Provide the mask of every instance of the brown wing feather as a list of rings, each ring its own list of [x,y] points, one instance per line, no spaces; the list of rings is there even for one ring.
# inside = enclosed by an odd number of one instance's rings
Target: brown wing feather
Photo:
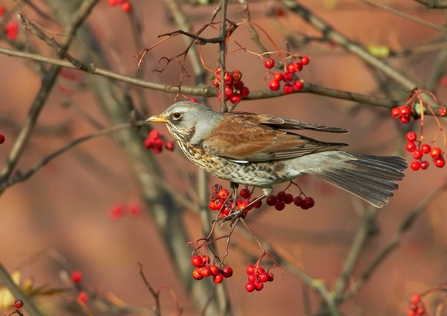
[[[342,128],[324,126],[324,125],[311,124],[296,120],[268,115],[269,114],[260,114],[256,116],[258,116],[260,120],[261,124],[269,125],[269,126],[280,129],[305,130],[312,130],[324,132],[341,133],[348,133],[349,130]]]
[[[205,150],[210,153],[224,158],[242,161],[254,162],[280,160],[281,159],[291,159],[312,153],[330,150],[335,150],[347,145],[340,143],[330,143],[320,142],[304,136],[288,132],[278,130],[268,125],[264,125],[265,116],[249,113],[242,113],[227,113],[222,123],[213,130],[210,135],[203,140],[202,145]]]

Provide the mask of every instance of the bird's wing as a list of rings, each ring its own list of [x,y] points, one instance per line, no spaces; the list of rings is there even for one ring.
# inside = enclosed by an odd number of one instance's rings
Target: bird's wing
[[[270,126],[274,128],[282,129],[303,130],[311,130],[324,132],[339,133],[348,133],[349,130],[342,128],[330,127],[322,125],[313,124],[309,124],[304,122],[292,119],[273,116],[265,114],[260,114],[256,116],[260,119],[260,123],[266,125]]]
[[[239,162],[252,162],[271,161],[285,159],[290,159],[313,153],[331,150],[335,150],[347,145],[342,143],[330,143],[322,142],[300,135],[275,129],[272,124],[264,125],[264,121],[271,121],[271,117],[249,113],[242,113],[227,113],[220,125],[216,126],[213,130],[202,142],[203,149],[212,154]],[[314,127],[319,125],[309,125]]]

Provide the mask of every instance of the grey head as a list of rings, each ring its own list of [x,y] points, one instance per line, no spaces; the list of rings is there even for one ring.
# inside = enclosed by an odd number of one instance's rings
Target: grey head
[[[221,113],[216,112],[201,104],[193,102],[181,101],[168,107],[164,112],[159,115],[150,117],[147,121],[152,122],[161,122],[165,123],[168,129],[177,141],[188,142],[194,145],[198,143],[211,133],[212,129],[222,120],[223,116]]]

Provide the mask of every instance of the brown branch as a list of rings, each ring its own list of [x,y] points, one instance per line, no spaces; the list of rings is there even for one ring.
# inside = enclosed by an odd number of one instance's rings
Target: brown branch
[[[414,208],[404,219],[401,223],[397,231],[389,243],[385,247],[369,265],[352,287],[352,289],[344,293],[340,300],[342,302],[356,294],[361,287],[366,283],[373,273],[390,254],[392,251],[396,250],[405,232],[407,232],[412,225],[426,210],[433,201],[446,191],[447,187],[447,181],[443,181],[445,182],[439,186],[421,201],[419,205]]]
[[[8,289],[16,299],[22,300],[24,303],[23,308],[26,309],[31,316],[44,316],[37,308],[34,304],[32,300],[21,290],[19,286],[16,285],[3,265],[0,262],[0,279],[3,285],[7,287]]]
[[[32,105],[31,106],[27,120],[17,138],[3,168],[0,173],[0,182],[8,179],[15,166],[16,166],[28,142],[36,124],[39,116],[45,104],[59,72],[60,66],[54,65],[47,72],[42,80],[42,85]],[[68,36],[63,42],[62,47],[66,50],[72,42],[72,36],[74,36],[78,28],[86,18],[98,0],[85,0],[79,7],[77,12],[73,16],[72,20],[66,28],[66,33]]]

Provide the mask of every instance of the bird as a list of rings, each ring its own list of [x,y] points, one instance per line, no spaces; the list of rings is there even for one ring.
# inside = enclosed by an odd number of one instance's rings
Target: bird
[[[245,112],[217,112],[200,103],[185,101],[181,101],[171,105],[159,115],[152,116],[146,121],[164,123],[182,151],[189,160],[208,173],[231,183],[257,187],[263,189],[263,198],[273,193],[273,185],[293,180],[305,174],[314,176],[354,195],[378,208],[382,208],[398,188],[396,181],[404,179],[403,172],[408,166],[405,160],[398,156],[378,156],[349,153],[340,149],[348,145],[344,143],[320,141],[291,131],[308,130],[317,132],[340,133],[348,133],[348,129],[306,123],[298,120],[270,115]]]

